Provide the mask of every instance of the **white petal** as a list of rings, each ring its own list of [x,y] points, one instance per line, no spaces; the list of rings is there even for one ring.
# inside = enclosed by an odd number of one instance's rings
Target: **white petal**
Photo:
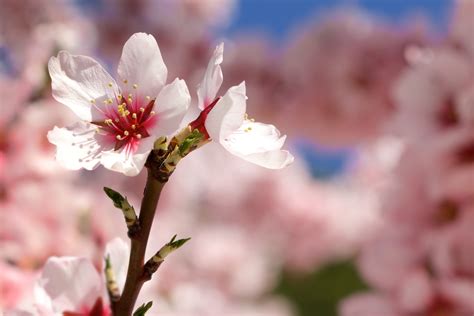
[[[281,149],[287,136],[280,137],[280,133],[275,126],[246,120],[238,130],[227,137],[221,144],[231,153],[243,159],[258,165],[271,169],[280,169],[288,165],[293,162],[294,158],[288,151]]]
[[[153,97],[157,95],[165,83],[167,76],[167,69],[162,58],[161,53],[155,38],[151,35],[143,33],[134,33],[127,41],[124,46],[118,68],[118,74],[122,80],[120,82],[123,93],[136,93],[132,90],[135,83],[138,87],[136,90],[141,97],[149,96]]]
[[[105,251],[106,255],[110,256],[110,262],[115,275],[116,281],[121,293],[125,283],[128,266],[128,262],[129,254],[130,250],[128,244],[120,238],[115,238],[107,244]]]
[[[155,110],[157,113],[158,120],[155,126],[151,132],[152,135],[157,136],[161,136],[170,135],[178,129],[188,109],[191,99],[188,89],[184,80],[176,79],[171,83],[165,86],[160,92],[155,102]]]
[[[281,169],[289,165],[294,161],[294,157],[289,151],[285,150],[275,150],[271,151],[240,156],[240,158],[260,166],[270,169]]]
[[[217,141],[222,141],[235,131],[242,125],[246,111],[246,107],[245,82],[243,82],[238,86],[234,86],[230,88],[209,113],[205,122],[205,127],[211,138]]]
[[[85,306],[90,307],[101,294],[102,286],[102,281],[98,273],[91,262],[85,258],[65,257],[51,257],[46,263],[44,267],[35,289],[35,296],[42,297],[47,296],[51,299],[52,309],[55,312],[72,311],[78,311]]]
[[[57,57],[52,57],[48,63],[48,67],[52,82],[53,97],[58,101],[66,105],[82,120],[91,121],[94,116],[94,106],[92,106],[91,100],[113,98],[118,94],[118,89],[114,80],[100,64],[90,57],[77,55],[72,55],[65,51],[60,51]],[[113,85],[110,88],[109,84]]]
[[[197,91],[198,99],[198,107],[202,110],[210,103],[214,100],[217,93],[223,81],[223,76],[222,71],[220,65],[223,61],[223,57],[224,43],[217,46],[213,54],[207,67],[206,72],[202,81],[199,86]]]
[[[119,172],[127,176],[135,176],[139,174],[143,168],[146,161],[147,157],[151,150],[153,146],[154,141],[154,137],[148,137],[141,140],[137,151],[133,153],[127,152],[126,147],[125,147],[118,151],[113,150],[102,152],[101,159],[101,164],[106,168],[113,171]]]
[[[95,129],[91,124],[83,122],[78,122],[71,127],[63,128],[54,127],[54,129],[48,132],[47,139],[53,144],[57,146],[56,153],[56,158],[59,163],[60,164],[67,169],[76,170],[83,168],[89,170],[95,169],[98,165],[100,161],[101,146],[97,143]]]

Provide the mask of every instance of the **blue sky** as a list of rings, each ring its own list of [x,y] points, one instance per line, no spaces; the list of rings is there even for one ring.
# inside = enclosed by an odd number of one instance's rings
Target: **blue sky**
[[[353,7],[360,7],[370,13],[383,18],[391,23],[400,24],[415,15],[422,14],[430,19],[435,30],[443,32],[446,29],[454,0],[240,0],[238,3],[238,10],[233,22],[224,33],[227,35],[232,35],[244,32],[252,32],[259,31],[269,35],[276,40],[282,39],[297,25],[308,21],[324,14],[326,11],[338,8]]]

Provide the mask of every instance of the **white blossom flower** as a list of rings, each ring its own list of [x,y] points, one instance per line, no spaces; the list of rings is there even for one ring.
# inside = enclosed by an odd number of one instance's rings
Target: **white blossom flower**
[[[77,257],[51,257],[45,264],[39,276],[34,289],[32,306],[26,309],[14,310],[8,315],[15,315],[31,316],[35,315],[52,316],[68,315],[99,316],[111,316],[105,284],[105,278],[103,274],[99,273],[91,260]],[[128,266],[129,247],[122,239],[116,238],[107,244],[105,254],[109,259],[113,269],[118,288],[122,290],[124,285]]]
[[[118,68],[118,84],[100,64],[90,57],[75,55],[62,51],[57,56],[50,59],[48,67],[52,80],[53,97],[68,107],[76,114],[80,121],[68,128],[55,128],[47,134],[49,141],[57,146],[56,159],[66,168],[75,170],[83,168],[91,170],[102,164],[105,168],[131,176],[137,175],[142,169],[155,140],[159,136],[169,135],[177,130],[189,106],[190,96],[184,80],[176,79],[166,86],[167,69],[163,61],[157,42],[153,36],[145,33],[135,33],[124,45]]]
[[[216,48],[207,68],[206,72],[197,92],[198,96],[198,106],[201,112],[198,118],[190,124],[192,129],[197,129],[207,137],[217,141],[230,153],[252,163],[271,169],[280,169],[292,163],[294,158],[287,150],[281,150],[287,136],[280,136],[280,132],[275,126],[257,122],[247,117],[246,110],[246,99],[245,82],[231,88],[221,97],[215,98],[223,80],[222,71],[220,65],[223,60],[223,42]]]

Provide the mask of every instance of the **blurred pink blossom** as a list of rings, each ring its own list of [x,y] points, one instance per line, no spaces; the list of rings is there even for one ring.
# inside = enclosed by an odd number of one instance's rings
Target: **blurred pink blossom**
[[[405,64],[403,53],[408,44],[420,41],[421,36],[414,31],[394,31],[386,26],[359,13],[351,12],[332,15],[320,24],[311,25],[297,35],[285,54],[283,68],[292,92],[285,100],[285,105],[281,110],[281,118],[293,118],[287,125],[298,127],[298,133],[327,144],[344,144],[359,143],[378,135],[383,132],[385,123],[390,119],[395,107],[390,95],[390,90],[394,80]],[[296,108],[298,115],[293,115]]]
[[[417,56],[403,72],[394,86],[394,94],[398,109],[391,126],[405,144],[404,149],[384,196],[382,206],[384,223],[382,227],[362,249],[358,260],[359,270],[364,278],[374,290],[371,294],[350,297],[340,305],[342,314],[346,316],[372,312],[378,307],[390,308],[387,313],[395,315],[436,315],[443,314],[461,316],[474,314],[472,299],[474,292],[474,249],[472,245],[474,192],[471,187],[474,182],[474,126],[471,119],[471,111],[474,105],[470,100],[473,90],[474,63],[469,49],[473,37],[462,36],[462,29],[468,25],[474,9],[467,1],[459,1],[451,38],[438,46],[420,48]]]

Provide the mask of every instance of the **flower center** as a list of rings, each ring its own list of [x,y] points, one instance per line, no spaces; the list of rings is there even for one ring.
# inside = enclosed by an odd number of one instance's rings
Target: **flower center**
[[[138,145],[139,141],[143,138],[149,137],[148,129],[155,124],[157,119],[153,110],[155,100],[149,97],[139,98],[138,95],[128,94],[128,96],[122,95],[118,95],[115,100],[109,99],[105,100],[103,113],[106,118],[102,121],[90,122],[98,127],[98,133],[110,139],[111,142],[114,142],[114,150],[118,150],[124,147],[128,150],[133,151]]]

